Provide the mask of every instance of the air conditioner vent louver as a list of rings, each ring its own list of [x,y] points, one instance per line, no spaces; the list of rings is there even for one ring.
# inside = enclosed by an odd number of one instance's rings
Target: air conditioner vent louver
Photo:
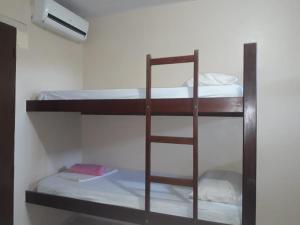
[[[81,30],[66,22],[51,14],[48,14],[48,18],[49,18],[54,21],[64,26],[77,33],[85,36],[87,35],[87,33],[82,31],[83,30]]]

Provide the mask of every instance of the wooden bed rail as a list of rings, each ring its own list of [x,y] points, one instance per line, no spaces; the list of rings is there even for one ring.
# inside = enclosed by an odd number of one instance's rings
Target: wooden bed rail
[[[44,101],[32,100],[27,101],[26,108],[27,112],[78,112],[83,114],[92,115],[145,115],[146,101],[145,99],[114,99],[112,100],[48,100]],[[243,97],[234,97],[230,98],[224,97],[226,98],[198,98],[199,112],[198,116],[208,116],[231,117],[243,117]],[[193,111],[192,107],[193,101],[192,97],[187,99],[152,99],[152,115],[169,116],[193,116]]]
[[[26,202],[32,204],[59,209],[72,211],[73,212],[79,213],[110,219],[126,222],[133,224],[137,224],[141,225],[145,224],[146,218],[150,218],[148,225],[227,225],[220,223],[199,220],[195,222],[190,218],[175,216],[152,212],[146,216],[144,209],[137,209],[113,205],[106,204],[97,202],[75,199],[67,197],[58,196],[40,193],[31,191],[26,191]]]

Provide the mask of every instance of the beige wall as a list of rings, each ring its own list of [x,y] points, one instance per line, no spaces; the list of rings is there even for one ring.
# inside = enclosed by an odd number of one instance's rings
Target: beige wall
[[[60,224],[71,215],[62,211],[35,206],[25,205],[25,190],[33,186],[36,181],[46,176],[55,172],[60,168],[75,162],[81,161],[80,140],[80,116],[76,114],[41,114],[37,113],[27,114],[25,110],[25,100],[32,98],[38,91],[49,89],[78,89],[82,87],[82,47],[43,30],[35,26],[30,23],[30,5],[29,0],[0,0],[0,19],[8,16],[28,25],[19,24],[9,19],[4,20],[18,27],[17,72],[16,112],[15,157],[15,225],[49,225]]]
[[[139,10],[92,20],[90,36],[84,47],[84,87],[88,89],[105,88],[116,88],[145,87],[145,54],[150,53],[154,56],[180,55],[190,53],[195,49],[200,49],[200,70],[230,73],[242,76],[242,57],[243,43],[258,41],[258,148],[257,225],[298,225],[300,209],[300,181],[298,161],[300,155],[298,147],[300,143],[299,121],[300,105],[300,94],[299,87],[300,79],[299,64],[300,4],[299,0],[255,0],[251,1],[229,0],[200,0],[192,2]],[[143,168],[144,146],[144,117],[104,117],[84,116],[82,126],[82,133],[84,150],[83,157],[84,161],[95,161],[122,167]],[[236,160],[240,159],[242,122],[237,119],[206,119],[202,118],[199,123],[200,127],[200,165],[202,170],[220,165],[238,169]],[[190,158],[187,152],[182,153],[169,147],[166,150],[157,145],[157,152],[161,153],[160,157],[155,156],[155,168],[159,170],[167,169],[180,173],[188,173]],[[188,118],[163,118],[154,120],[156,132],[172,134],[186,134],[190,128]],[[179,85],[192,74],[187,67],[173,69],[156,71],[155,82],[158,86]]]
[[[141,116],[84,116],[82,121],[83,159],[86,162],[99,163],[120,168],[124,168],[144,170],[145,153],[145,118]],[[209,169],[222,168],[241,171],[242,139],[242,122],[240,119],[204,118],[199,118],[199,140],[200,144],[199,171],[203,172]],[[173,145],[153,144],[152,163],[153,167],[153,171],[170,173],[176,175],[192,175],[192,150],[191,146]],[[179,117],[155,117],[152,122],[153,126],[153,134],[157,135],[172,136],[192,136],[192,119]]]
[[[237,38],[231,39],[233,35],[225,30],[224,24],[219,24],[219,20],[212,20],[209,26],[215,26],[215,29],[204,29],[209,25],[205,18],[210,17],[210,12],[216,4],[205,2],[206,9],[199,10],[203,3],[185,3],[134,11],[127,13],[99,18],[91,20],[91,31],[88,41],[84,46],[84,85],[85,89],[110,88],[128,88],[145,87],[145,57],[149,52],[155,57],[186,54],[192,54],[194,49],[200,49],[200,71],[231,73],[241,77],[242,69],[243,40]],[[143,117],[100,117],[84,116],[83,121],[83,140],[84,152],[83,157],[85,161],[93,160],[123,168],[144,169],[144,143],[145,123]],[[200,128],[199,136],[200,140],[200,172],[215,168],[224,168],[241,171],[242,163],[242,123],[241,119],[215,119],[201,118],[199,122]],[[169,145],[155,145],[153,170],[186,175],[191,175],[192,152],[190,147]],[[192,65],[179,65],[154,68],[154,86],[179,86],[192,75]],[[155,134],[191,136],[191,118],[176,118],[159,117],[154,119]],[[235,17],[231,16],[225,24],[236,23]],[[224,17],[221,6],[215,14]],[[175,157],[167,157],[172,154]],[[229,40],[232,44],[228,45]],[[229,137],[228,132],[232,133]]]

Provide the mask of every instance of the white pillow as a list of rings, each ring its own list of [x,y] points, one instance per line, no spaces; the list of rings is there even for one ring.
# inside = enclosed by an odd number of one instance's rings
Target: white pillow
[[[218,73],[202,73],[204,74],[199,74],[199,86],[209,86],[226,85],[230,85],[238,83],[238,79],[236,76]],[[182,85],[184,86],[193,87],[194,80],[193,77],[189,79]]]
[[[242,198],[242,175],[236,172],[216,170],[217,171],[209,171],[205,173],[200,177],[198,185],[198,199],[204,201],[211,201],[221,203],[235,204],[239,204]],[[192,199],[193,195],[193,191],[190,196]]]

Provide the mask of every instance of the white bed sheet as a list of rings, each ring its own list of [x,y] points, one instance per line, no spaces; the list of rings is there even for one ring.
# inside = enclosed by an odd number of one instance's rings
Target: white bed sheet
[[[103,89],[101,90],[88,90],[66,91],[44,91],[39,94],[38,100],[73,100],[96,99],[145,99],[145,89]],[[221,97],[239,97],[243,96],[243,90],[242,86],[235,84],[231,85],[207,86],[199,86],[199,93],[198,97],[202,98]],[[165,98],[191,98],[193,95],[193,88],[189,87],[177,87],[173,88],[152,88],[152,98],[158,99]]]
[[[38,192],[67,197],[114,205],[140,209],[144,209],[144,173],[142,172],[122,170],[108,176],[91,181],[81,183],[64,179],[58,174],[51,176],[40,181],[37,187]],[[192,199],[188,198],[192,188],[158,184],[152,184],[151,193],[151,211],[161,213],[186,217],[192,217]],[[199,201],[199,219],[227,224],[240,225],[241,223],[241,207],[237,205],[218,203],[203,201]]]

